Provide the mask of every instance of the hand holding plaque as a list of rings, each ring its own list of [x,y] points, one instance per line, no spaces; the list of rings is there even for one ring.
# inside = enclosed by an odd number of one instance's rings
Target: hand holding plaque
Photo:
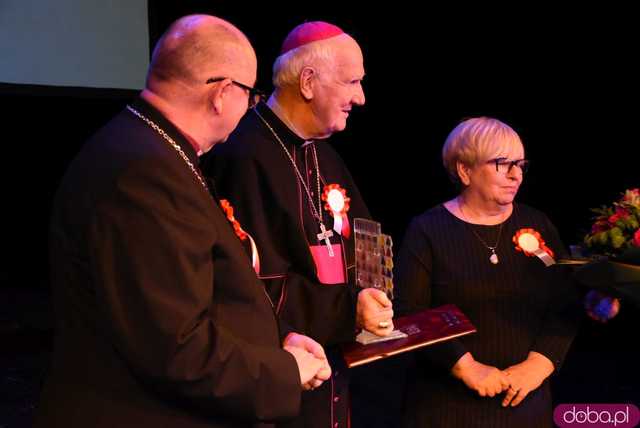
[[[365,289],[360,292],[358,297],[357,314],[358,326],[365,329],[355,338],[360,343],[365,344],[406,337],[404,333],[397,331],[393,329],[393,312],[391,299],[393,298],[393,264],[392,241],[391,237],[382,233],[380,223],[366,219],[356,218],[354,223],[356,274],[356,284]]]

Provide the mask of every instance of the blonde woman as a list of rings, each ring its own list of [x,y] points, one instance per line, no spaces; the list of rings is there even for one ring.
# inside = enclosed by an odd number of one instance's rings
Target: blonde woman
[[[544,214],[525,205],[514,202],[528,165],[520,137],[512,128],[496,119],[479,116],[460,123],[449,135],[443,148],[443,163],[453,181],[461,190],[456,197],[414,218],[407,232],[399,257],[397,292],[399,311],[407,313],[447,303],[457,304],[471,319],[478,329],[477,334],[439,345],[417,355],[417,364],[408,388],[405,425],[412,427],[552,427],[552,409],[548,378],[561,364],[576,329],[573,316],[561,310],[570,299],[572,287],[558,269],[546,267],[544,258],[563,253],[564,249],[554,226]],[[529,246],[537,243],[547,254],[538,256],[515,246],[523,233]]]

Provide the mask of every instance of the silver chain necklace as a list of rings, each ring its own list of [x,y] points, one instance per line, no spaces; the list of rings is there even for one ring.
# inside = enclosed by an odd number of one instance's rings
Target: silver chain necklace
[[[319,241],[324,241],[327,247],[330,257],[334,257],[334,253],[329,239],[333,234],[332,230],[327,230],[323,222],[322,213],[322,206],[320,188],[320,174],[317,153],[315,145],[312,145],[316,174],[316,178],[318,202],[318,208],[316,209],[309,187],[304,179],[291,154],[284,143],[272,127],[256,109],[253,110],[264,124],[268,128],[287,156],[295,172],[307,195],[312,212],[312,215],[317,219],[321,233],[316,235]]]
[[[209,196],[213,199],[209,190],[209,187],[203,178],[189,159],[181,147],[161,128],[154,122],[146,117],[129,105],[125,107],[133,114],[142,120],[161,136],[175,149],[193,173],[197,179],[206,191]]]
[[[203,178],[178,144],[161,128],[155,123],[140,113],[131,106],[127,105],[127,109],[146,123],[168,142],[178,153],[189,167],[204,189],[213,202],[217,204],[214,198],[210,192],[209,187]],[[254,258],[254,252],[255,244],[251,235],[247,234],[251,240],[252,250],[251,258]],[[261,288],[273,308],[274,306],[269,295],[264,287]],[[255,249],[256,255],[257,253],[257,249]]]
[[[458,206],[461,214],[466,222],[466,225],[485,247],[490,250],[492,254],[489,258],[490,262],[495,265],[499,263],[499,259],[497,253],[496,255],[496,250],[498,246],[504,222],[501,223],[499,229],[497,238],[494,246],[489,246],[481,236],[475,231],[471,225],[471,223],[468,219],[464,213],[462,209],[462,204],[458,201]]]

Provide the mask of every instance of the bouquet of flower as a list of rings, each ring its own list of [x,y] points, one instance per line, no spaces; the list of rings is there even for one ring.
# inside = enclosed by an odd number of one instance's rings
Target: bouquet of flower
[[[611,206],[605,206],[591,210],[597,214],[590,232],[584,238],[584,243],[591,255],[592,261],[574,273],[578,281],[593,289],[586,295],[584,303],[588,316],[603,323],[612,318],[618,313],[620,306],[619,296],[640,305],[640,189],[636,188],[625,191],[621,198]]]
[[[612,206],[604,206],[591,210],[597,214],[590,233],[585,236],[584,241],[585,245],[593,253],[611,256],[617,256],[634,247],[640,247],[640,189],[636,188],[625,192],[619,201],[614,202]]]

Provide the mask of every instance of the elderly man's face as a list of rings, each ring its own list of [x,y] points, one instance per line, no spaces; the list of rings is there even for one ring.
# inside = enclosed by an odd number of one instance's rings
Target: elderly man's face
[[[349,39],[346,43],[342,43],[336,48],[335,67],[323,67],[319,72],[319,81],[312,100],[311,106],[319,132],[323,136],[328,136],[334,133],[345,129],[348,116],[354,105],[363,105],[366,101],[361,83],[365,73],[364,69],[362,52],[356,42]]]

